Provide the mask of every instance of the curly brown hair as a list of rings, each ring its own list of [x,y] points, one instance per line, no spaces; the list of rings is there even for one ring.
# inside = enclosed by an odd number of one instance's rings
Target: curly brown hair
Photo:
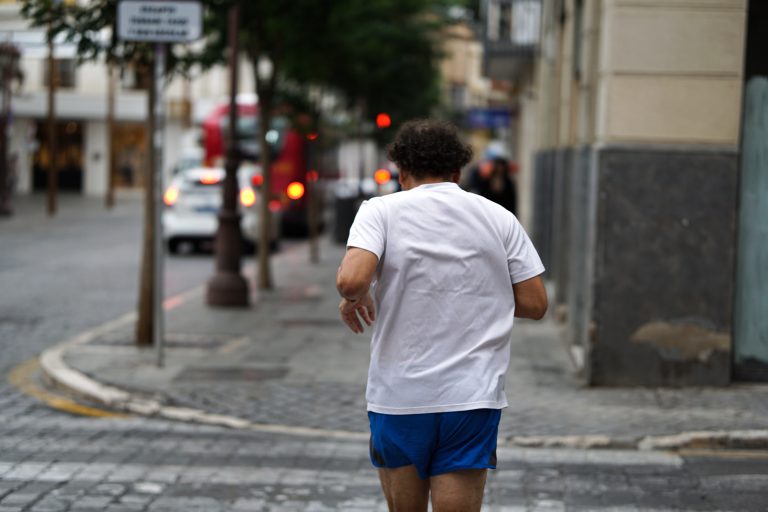
[[[408,172],[416,179],[421,179],[429,177],[443,177],[447,178],[452,174],[460,171],[472,158],[472,150],[470,146],[462,141],[456,127],[449,122],[430,119],[420,119],[406,122],[398,131],[394,141],[387,148],[387,154],[390,160],[396,164],[399,169]]]

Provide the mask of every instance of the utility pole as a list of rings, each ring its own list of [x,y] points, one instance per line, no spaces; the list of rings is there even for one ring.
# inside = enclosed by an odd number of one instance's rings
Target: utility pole
[[[215,242],[216,272],[208,282],[206,299],[209,305],[235,307],[247,306],[249,302],[249,291],[247,282],[241,273],[241,259],[242,237],[240,222],[242,217],[238,211],[238,181],[237,176],[239,164],[238,136],[237,123],[238,115],[236,98],[237,94],[238,68],[238,38],[240,3],[236,2],[229,8],[228,33],[230,82],[229,93],[229,121],[226,168],[223,190],[222,205],[218,215],[219,223]],[[267,202],[267,195],[262,194],[262,203]]]
[[[154,110],[150,115],[155,119],[152,135],[153,159],[154,163],[152,204],[154,204],[153,219],[154,229],[153,233],[154,259],[153,304],[153,344],[156,348],[158,368],[164,366],[164,317],[163,313],[164,291],[164,245],[162,228],[163,166],[163,142],[165,119],[165,103],[163,97],[166,55],[166,43],[155,43],[154,78],[153,88],[155,101]]]
[[[49,159],[47,193],[47,212],[49,216],[55,215],[57,210],[58,182],[58,171],[56,167],[56,159],[58,151],[57,144],[57,138],[55,116],[55,96],[57,76],[56,71],[54,51],[53,20],[54,11],[51,9],[51,18],[48,25],[48,86],[48,113],[47,124]]]
[[[2,105],[0,115],[0,215],[12,215],[10,200],[12,190],[10,186],[11,180],[11,170],[9,166],[7,133],[9,124],[10,112],[11,89],[13,80],[21,81],[22,77],[18,65],[20,53],[16,47],[9,43],[0,43],[0,83],[2,98]]]

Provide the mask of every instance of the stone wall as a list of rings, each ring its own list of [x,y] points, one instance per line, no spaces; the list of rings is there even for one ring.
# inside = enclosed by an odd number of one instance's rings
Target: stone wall
[[[548,206],[537,201],[537,218],[549,219],[549,239],[545,241],[551,270],[550,277],[558,289],[553,301],[563,307],[569,343],[582,354],[584,379],[592,385],[725,385],[730,381],[733,284],[735,252],[738,159],[736,151],[686,147],[583,147],[539,154],[541,176],[547,175],[553,187],[548,216],[539,211]]]

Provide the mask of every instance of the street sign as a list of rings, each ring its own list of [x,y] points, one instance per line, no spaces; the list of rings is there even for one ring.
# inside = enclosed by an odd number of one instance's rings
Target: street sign
[[[202,6],[200,2],[179,0],[173,1],[121,0],[118,5],[117,21],[118,35],[119,39],[126,41],[155,42],[174,43],[189,42],[199,39],[202,34]]]
[[[476,129],[501,128],[506,128],[510,126],[513,114],[509,109],[501,108],[471,108],[467,113],[467,121],[470,127]]]

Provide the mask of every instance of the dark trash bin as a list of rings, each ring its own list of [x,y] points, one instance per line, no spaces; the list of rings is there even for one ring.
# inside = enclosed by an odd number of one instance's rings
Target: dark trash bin
[[[334,239],[337,244],[345,244],[348,238],[350,229],[354,220],[358,206],[358,199],[356,195],[355,196],[337,195],[335,199],[334,214]]]

